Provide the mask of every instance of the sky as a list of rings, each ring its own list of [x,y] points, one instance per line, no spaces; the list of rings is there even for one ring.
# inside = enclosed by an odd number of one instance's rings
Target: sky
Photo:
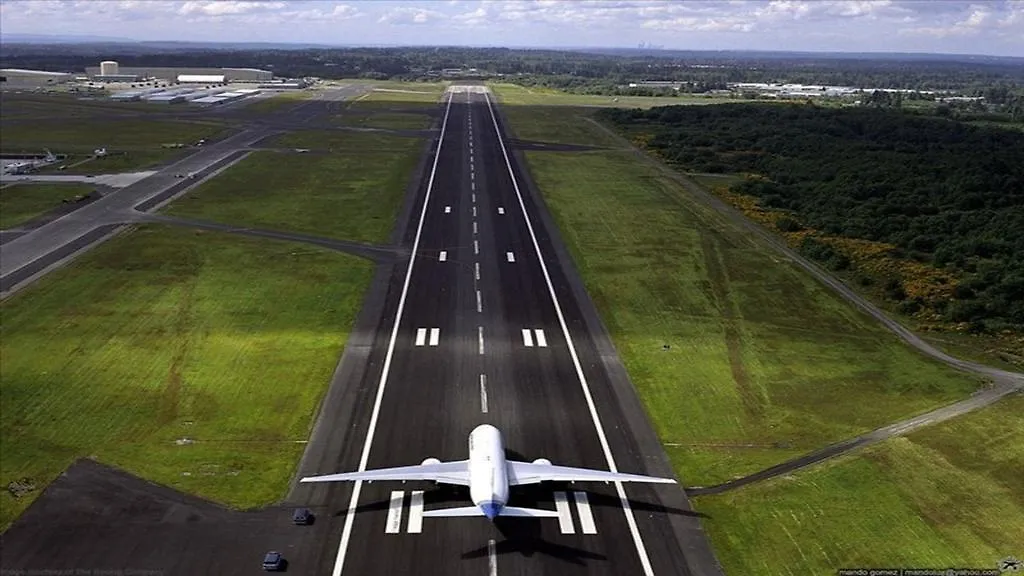
[[[627,0],[437,0],[401,2],[386,0],[246,0],[0,0],[0,29],[5,34],[91,35],[146,40],[303,42],[348,45],[448,45],[530,47],[636,47],[641,43],[676,50],[759,50],[855,52],[919,52],[1024,56],[1024,0],[959,1],[955,0]]]

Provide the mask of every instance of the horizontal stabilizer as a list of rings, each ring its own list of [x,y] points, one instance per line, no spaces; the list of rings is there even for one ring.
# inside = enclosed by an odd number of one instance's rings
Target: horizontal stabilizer
[[[442,509],[430,510],[422,512],[424,517],[465,517],[484,516],[483,510],[476,506],[470,506],[466,507],[462,507]]]
[[[507,506],[501,509],[500,516],[519,517],[524,517],[547,518],[558,517],[558,512],[551,510],[511,507]]]

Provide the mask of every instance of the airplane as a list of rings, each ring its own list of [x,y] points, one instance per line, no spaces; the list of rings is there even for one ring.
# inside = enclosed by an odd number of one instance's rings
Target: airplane
[[[484,516],[493,521],[497,516],[514,517],[558,517],[557,511],[507,506],[510,486],[533,484],[548,481],[575,481],[676,483],[673,479],[552,465],[549,460],[542,458],[529,462],[506,460],[504,444],[501,432],[493,426],[485,424],[475,427],[469,436],[469,456],[467,460],[443,462],[435,458],[428,458],[418,465],[301,478],[300,483],[318,482],[398,480],[402,481],[425,480],[469,487],[473,506],[424,511],[423,517],[467,517]]]

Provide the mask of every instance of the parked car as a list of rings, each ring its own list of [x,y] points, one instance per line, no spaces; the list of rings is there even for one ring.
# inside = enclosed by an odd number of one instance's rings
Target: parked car
[[[286,562],[281,553],[275,551],[267,552],[263,560],[262,567],[264,571],[274,572],[279,571],[284,571]]]
[[[294,510],[292,519],[294,524],[299,525],[308,525],[313,523],[314,519],[314,515],[306,508],[298,508]]]

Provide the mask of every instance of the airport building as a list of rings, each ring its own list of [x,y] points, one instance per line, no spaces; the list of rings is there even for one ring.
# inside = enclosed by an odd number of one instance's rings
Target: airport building
[[[215,77],[222,79],[218,82],[207,80],[196,80],[200,83],[251,83],[267,82],[273,80],[273,72],[265,70],[248,68],[189,68],[167,67],[132,67],[120,66],[116,61],[104,61],[97,67],[87,67],[86,72],[89,78],[94,81],[126,81],[135,81],[145,78],[156,78],[180,82],[179,77],[191,78],[200,77]],[[194,80],[182,80],[189,83]],[[121,78],[130,78],[130,80],[125,80]]]
[[[52,72],[35,70],[15,69],[2,69],[0,72],[0,88],[20,88],[27,89],[51,86],[62,84],[73,80],[75,75],[67,73]]]

